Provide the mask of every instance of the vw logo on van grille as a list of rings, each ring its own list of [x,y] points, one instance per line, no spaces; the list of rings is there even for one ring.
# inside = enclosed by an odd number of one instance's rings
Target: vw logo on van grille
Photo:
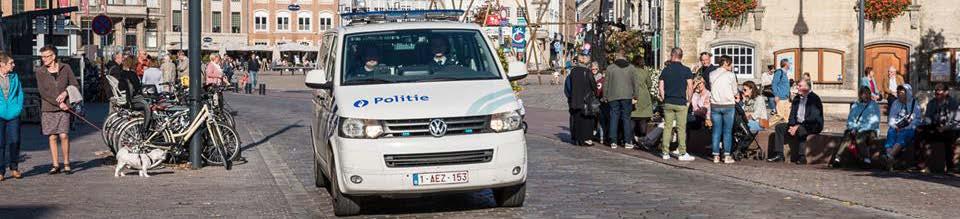
[[[433,119],[429,124],[429,131],[432,136],[437,137],[441,137],[445,135],[447,131],[448,128],[446,123],[441,119]]]

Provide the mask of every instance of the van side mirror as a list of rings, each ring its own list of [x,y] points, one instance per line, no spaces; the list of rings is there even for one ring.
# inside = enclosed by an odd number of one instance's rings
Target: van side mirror
[[[319,89],[331,89],[333,86],[333,82],[327,81],[326,72],[323,70],[310,70],[307,74],[305,78],[305,85],[310,88]]]
[[[517,61],[513,61],[508,64],[509,67],[507,75],[509,80],[511,81],[515,81],[523,79],[527,77],[528,75],[528,71],[526,63]]]

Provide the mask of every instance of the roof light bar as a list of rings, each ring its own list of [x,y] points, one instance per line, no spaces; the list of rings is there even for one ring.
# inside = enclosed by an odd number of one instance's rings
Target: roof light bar
[[[362,9],[356,12],[348,13],[344,13],[340,15],[342,20],[350,20],[350,25],[358,23],[383,22],[423,21],[437,21],[441,20],[454,21],[458,21],[460,17],[464,14],[464,10],[452,10],[448,9],[434,10],[400,10],[378,11],[366,11]]]

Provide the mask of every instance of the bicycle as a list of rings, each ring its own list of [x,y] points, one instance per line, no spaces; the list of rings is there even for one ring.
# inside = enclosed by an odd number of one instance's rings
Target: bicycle
[[[203,159],[207,164],[223,165],[228,171],[231,167],[232,161],[239,154],[240,146],[239,138],[234,128],[222,123],[214,113],[211,101],[208,97],[197,116],[189,118],[189,110],[183,106],[177,106],[167,107],[159,105],[151,105],[151,109],[160,112],[169,112],[169,114],[160,114],[153,120],[161,122],[145,128],[145,118],[135,118],[126,123],[118,134],[118,142],[120,147],[128,147],[133,151],[140,152],[155,149],[160,149],[172,155],[174,159],[184,154],[193,136],[199,133],[207,133],[201,137],[203,146],[201,153]],[[189,119],[189,123],[184,123]]]

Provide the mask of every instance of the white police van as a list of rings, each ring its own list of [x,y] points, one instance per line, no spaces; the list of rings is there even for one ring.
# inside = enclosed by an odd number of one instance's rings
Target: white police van
[[[429,19],[460,12],[447,10],[371,13],[354,13],[341,15],[353,23],[324,33],[318,60],[318,69],[308,72],[304,84],[317,90],[314,101],[316,109],[312,126],[312,138],[315,151],[316,185],[326,187],[331,195],[335,215],[357,215],[361,207],[354,198],[360,196],[421,196],[427,194],[476,191],[492,189],[497,205],[505,207],[519,207],[524,203],[527,168],[527,153],[520,109],[510,83],[527,75],[526,65],[518,62],[509,64],[509,72],[502,66],[491,43],[486,38],[478,25],[449,21],[440,21]]]

